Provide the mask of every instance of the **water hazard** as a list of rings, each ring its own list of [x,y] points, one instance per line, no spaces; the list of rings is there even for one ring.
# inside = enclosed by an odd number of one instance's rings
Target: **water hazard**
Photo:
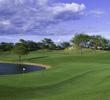
[[[4,63],[0,63],[0,75],[4,75],[15,74],[21,74],[35,71],[41,71],[46,69],[47,68],[36,66],[30,65],[16,64]]]

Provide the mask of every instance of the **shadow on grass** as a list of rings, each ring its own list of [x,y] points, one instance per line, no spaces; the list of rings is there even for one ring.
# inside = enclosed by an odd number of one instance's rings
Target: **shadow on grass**
[[[46,58],[50,56],[43,56],[41,57],[35,57],[27,59],[23,59],[26,60],[34,60],[35,59]]]

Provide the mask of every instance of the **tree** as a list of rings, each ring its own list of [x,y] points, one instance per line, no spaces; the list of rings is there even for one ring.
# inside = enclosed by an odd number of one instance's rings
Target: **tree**
[[[6,42],[1,42],[0,46],[3,51],[6,51]]]
[[[55,50],[56,49],[56,45],[55,44],[51,44],[53,45],[50,45],[50,49]]]
[[[61,50],[62,48],[59,44],[57,47],[58,50]]]
[[[96,54],[96,50],[98,46],[101,46],[101,36],[99,35],[93,36],[95,35],[91,36],[90,45],[94,47],[94,51]]]
[[[84,36],[84,46],[87,47],[88,47],[88,43],[90,40],[90,36],[86,34]]]
[[[5,47],[7,51],[11,51],[12,47],[13,49],[14,44],[12,43],[6,43],[6,47]]]
[[[38,48],[38,47],[37,43],[29,40],[27,42],[27,46],[30,51],[37,50]]]
[[[18,55],[19,59],[19,63],[21,60],[21,56],[24,55],[28,54],[29,52],[27,48],[23,45],[22,44],[20,45],[15,45],[13,48],[13,52]]]
[[[101,38],[101,42],[102,50],[103,50],[108,46],[109,40],[105,39],[106,38]]]
[[[14,43],[11,43],[1,42],[0,47],[1,50],[6,51],[11,51],[11,50],[13,47]]]
[[[26,47],[28,48],[28,42],[26,40],[22,39],[20,39],[20,43]]]
[[[77,46],[79,50],[80,49],[81,56],[83,54],[82,51],[82,50],[84,46],[89,40],[89,36],[82,33],[80,34],[75,34],[75,35],[71,41],[75,46],[76,44],[76,48]]]
[[[70,43],[68,42],[64,42],[62,43],[61,44],[61,45],[64,49],[70,46]]]
[[[49,47],[43,43],[42,42],[38,42],[37,45],[38,45],[40,49],[48,49]]]
[[[50,39],[44,38],[44,40],[42,40],[42,42],[45,46],[43,47],[46,49],[50,49],[50,46],[54,44],[54,42]]]

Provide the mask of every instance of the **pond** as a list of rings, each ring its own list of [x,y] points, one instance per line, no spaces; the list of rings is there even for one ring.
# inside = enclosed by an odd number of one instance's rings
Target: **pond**
[[[31,65],[15,64],[5,63],[0,63],[0,75],[4,75],[15,74],[21,74],[35,71],[41,71],[47,69],[44,67],[42,67]]]

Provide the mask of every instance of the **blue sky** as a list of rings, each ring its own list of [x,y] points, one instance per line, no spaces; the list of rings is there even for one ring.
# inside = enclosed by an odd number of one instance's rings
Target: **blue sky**
[[[110,1],[108,0],[100,1],[102,0],[0,0],[0,42],[14,42],[14,43],[19,41],[19,39],[32,40],[36,42],[41,40],[44,38],[50,38],[57,44],[64,41],[68,41],[72,39],[76,33],[84,33],[90,35],[100,35],[108,39],[110,39],[110,14],[109,7]]]

